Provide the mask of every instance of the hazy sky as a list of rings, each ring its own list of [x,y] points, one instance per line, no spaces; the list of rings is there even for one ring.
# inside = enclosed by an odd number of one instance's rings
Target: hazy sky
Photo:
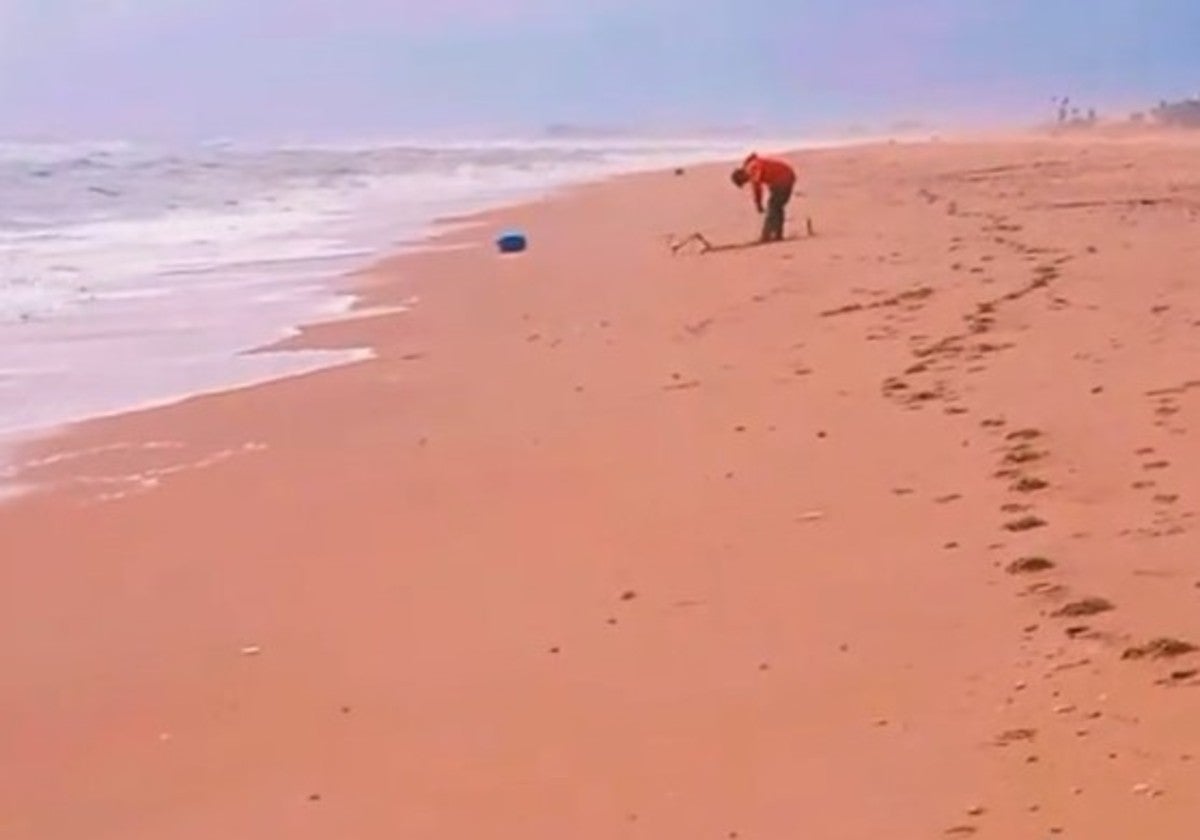
[[[1051,95],[1068,92],[1087,102],[1129,104],[1200,92],[1200,0],[0,0],[0,134],[76,136],[265,136],[295,134],[338,137],[534,127],[554,122],[690,125],[750,122],[794,128],[943,115],[1044,115]]]

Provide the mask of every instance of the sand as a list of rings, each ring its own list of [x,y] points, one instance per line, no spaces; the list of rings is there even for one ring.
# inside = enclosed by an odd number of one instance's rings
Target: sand
[[[389,260],[358,279],[365,316],[304,331],[303,347],[374,347],[373,361],[86,424],[25,449],[18,481],[35,490],[0,507],[1,837],[25,840],[236,838],[821,838],[1194,838],[1200,829],[1200,656],[1200,556],[1196,420],[1200,407],[1200,160],[1191,141],[1070,139],[883,145],[797,154],[805,194],[793,211],[813,218],[818,235],[764,248],[671,254],[670,239],[698,231],[715,243],[743,242],[758,226],[748,199],[732,193],[720,168],[622,179],[484,218],[445,237],[450,249]],[[499,225],[525,227],[534,247],[519,259],[499,259],[486,244]],[[368,314],[416,298],[409,312]]]

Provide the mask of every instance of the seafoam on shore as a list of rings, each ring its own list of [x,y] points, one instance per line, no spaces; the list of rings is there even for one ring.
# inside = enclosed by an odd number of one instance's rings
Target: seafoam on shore
[[[186,148],[153,148],[128,144],[0,144],[0,186],[7,199],[0,211],[0,438],[362,359],[368,351],[246,352],[286,338],[297,325],[345,315],[355,302],[335,281],[385,252],[419,243],[440,219],[535,198],[557,188],[620,173],[732,157],[747,145],[740,141],[558,141],[469,143],[302,145],[254,147],[221,142]]]

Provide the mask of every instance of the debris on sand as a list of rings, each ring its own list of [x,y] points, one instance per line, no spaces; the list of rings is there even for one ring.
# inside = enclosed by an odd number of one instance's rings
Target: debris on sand
[[[676,240],[672,236],[669,241],[669,246],[673,254],[677,254],[684,248],[693,243],[698,243],[700,246],[700,253],[707,253],[715,249],[710,241],[700,233],[696,232],[680,240]]]

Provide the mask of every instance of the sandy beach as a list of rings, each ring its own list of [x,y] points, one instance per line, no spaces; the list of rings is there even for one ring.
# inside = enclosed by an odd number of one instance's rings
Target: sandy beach
[[[29,492],[0,506],[0,837],[15,840],[650,838],[657,840],[1044,838],[1189,840],[1200,832],[1200,574],[1200,441],[1190,428],[1200,409],[1200,140],[1129,138],[887,144],[795,153],[804,194],[793,206],[793,232],[811,216],[817,237],[706,254],[669,244],[696,231],[717,243],[745,242],[759,221],[719,167],[622,178],[478,218],[437,242],[451,247],[389,259],[353,281],[363,315],[305,329],[296,347],[374,349],[374,360],[76,426],[16,453],[16,482]],[[489,245],[496,229],[525,228],[533,248],[518,258],[498,258]]]

